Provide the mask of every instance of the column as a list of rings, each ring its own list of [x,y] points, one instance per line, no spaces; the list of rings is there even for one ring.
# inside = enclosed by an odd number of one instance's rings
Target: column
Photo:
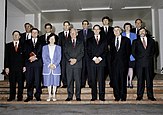
[[[1,54],[0,59],[0,74],[4,68],[4,57],[5,43],[5,27],[6,29],[5,24],[5,20],[6,22],[5,17],[5,12],[6,0],[0,0],[0,40],[1,38],[0,42],[1,40],[0,45],[0,56]],[[0,76],[0,80],[4,80],[4,77],[1,73]]]

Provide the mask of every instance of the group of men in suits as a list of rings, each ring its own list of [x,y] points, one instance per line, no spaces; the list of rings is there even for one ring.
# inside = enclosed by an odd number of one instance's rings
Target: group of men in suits
[[[113,89],[115,101],[126,101],[127,96],[127,89],[126,85],[128,68],[130,56],[132,52],[135,58],[136,62],[136,74],[138,78],[137,95],[138,95],[137,100],[142,100],[145,86],[145,79],[147,82],[147,91],[148,99],[154,101],[156,100],[153,95],[153,67],[154,45],[154,40],[148,36],[147,31],[145,28],[140,27],[138,33],[138,37],[131,46],[130,39],[121,35],[122,29],[118,26],[113,27],[109,26],[110,21],[111,21],[109,17],[106,16],[102,18],[103,26],[97,25],[93,25],[93,31],[89,28],[89,24],[88,20],[83,20],[82,25],[83,29],[78,32],[75,28],[71,28],[70,22],[68,21],[63,22],[63,31],[56,35],[57,40],[57,44],[61,46],[62,53],[61,66],[61,80],[63,84],[63,88],[67,87],[68,97],[65,101],[71,101],[73,97],[73,93],[74,79],[76,83],[76,100],[81,102],[81,88],[85,87],[88,78],[88,84],[91,89],[92,97],[91,101],[97,100],[97,81],[99,86],[99,100],[105,101],[105,84],[106,76],[110,76],[110,85]],[[5,69],[6,73],[10,75],[10,96],[8,100],[9,101],[15,100],[16,90],[16,81],[18,81],[18,101],[20,101],[24,98],[22,96],[24,83],[23,79],[24,71],[25,73],[27,92],[27,98],[25,102],[31,101],[33,98],[33,90],[36,86],[36,91],[34,95],[37,101],[41,101],[40,94],[41,96],[42,66],[42,61],[41,57],[42,53],[42,46],[47,44],[47,36],[52,33],[52,25],[49,23],[45,24],[45,29],[46,33],[39,37],[39,31],[37,28],[33,28],[31,24],[27,23],[25,25],[26,32],[22,34],[18,31],[13,31],[13,42],[6,44]],[[18,49],[14,48],[17,44]],[[135,23],[136,23],[141,20],[136,20]],[[145,43],[143,42],[145,37]]]

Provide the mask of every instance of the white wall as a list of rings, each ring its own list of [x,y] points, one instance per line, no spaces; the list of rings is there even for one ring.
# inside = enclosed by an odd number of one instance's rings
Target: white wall
[[[160,70],[163,66],[163,49],[162,51],[163,47],[163,9],[159,9],[158,11],[159,17],[159,44],[160,48],[159,46],[160,54]]]
[[[1,54],[0,58],[1,62],[0,60],[0,72],[2,72],[2,71],[4,68],[4,62],[2,60],[4,60],[4,49],[5,43],[4,45],[5,41],[5,20],[6,22],[5,17],[5,4],[6,4],[5,0],[1,0],[0,3],[0,40],[1,38],[0,47],[0,54]],[[0,80],[4,80],[4,77],[1,73],[0,75]]]
[[[23,32],[24,30],[25,15],[23,12],[22,12],[8,1],[7,5],[8,3],[7,12],[8,10],[7,14],[8,18],[7,16],[7,26],[6,37],[6,41],[7,43],[11,41],[12,41],[12,35],[11,35],[14,30],[20,30],[18,31]]]
[[[142,19],[144,24],[148,31],[149,30],[151,33],[152,35],[152,22],[151,18],[152,20],[151,12],[150,12],[146,13],[146,14]]]
[[[16,7],[12,4],[13,3],[8,2],[8,10],[7,14],[8,12],[7,25],[7,30],[6,35],[7,35],[6,39],[7,37],[6,41],[7,43],[11,41],[12,41],[12,35],[11,35],[14,30],[19,30],[22,34],[25,30],[24,29],[24,24],[27,23],[31,23],[34,27],[38,27],[39,26],[39,22],[38,21],[39,17],[38,14],[25,14],[22,12]]]

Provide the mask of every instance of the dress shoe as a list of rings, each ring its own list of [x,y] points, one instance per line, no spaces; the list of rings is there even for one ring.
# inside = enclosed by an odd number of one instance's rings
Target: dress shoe
[[[37,101],[41,101],[41,98],[36,98]]]
[[[18,98],[17,101],[22,101],[22,98]]]
[[[15,99],[10,98],[8,99],[6,100],[8,101],[13,101]]]
[[[91,99],[91,101],[95,101],[97,99]]]
[[[49,98],[48,97],[46,101],[48,102],[52,99]]]
[[[28,98],[24,100],[24,102],[28,102],[32,100],[32,98]]]
[[[64,85],[60,88],[67,88],[67,85]]]
[[[119,98],[115,98],[114,102],[115,101],[119,101],[120,99]]]
[[[81,99],[79,98],[77,98],[76,101],[81,101]]]
[[[51,99],[54,101],[57,101],[57,99],[55,98]]]
[[[106,100],[103,98],[99,100],[104,101]]]
[[[144,99],[141,97],[137,97],[136,100],[140,101],[140,100]]]
[[[73,98],[68,98],[64,101],[71,101],[72,99]]]
[[[153,97],[149,97],[148,100],[155,101],[157,100]]]
[[[126,101],[126,99],[121,99],[121,101]]]

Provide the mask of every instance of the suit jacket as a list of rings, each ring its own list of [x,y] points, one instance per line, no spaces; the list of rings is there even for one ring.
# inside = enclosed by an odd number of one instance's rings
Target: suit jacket
[[[123,69],[128,70],[128,66],[130,58],[131,50],[131,44],[130,39],[129,39],[126,37],[122,36],[119,50],[117,52],[115,45],[115,38],[112,40],[110,48],[111,56],[111,67],[116,66],[114,65],[118,65],[119,68]]]
[[[94,34],[92,30],[91,29],[87,29],[87,31],[86,38],[84,34],[84,29],[83,29],[78,32],[78,37],[82,42],[83,40],[83,42],[86,47],[86,43],[87,39],[91,38]]]
[[[65,31],[63,31],[59,33],[58,36],[59,37],[58,44],[59,46],[60,44],[61,48],[65,46],[66,41],[70,39],[70,33],[69,31],[68,38],[65,37],[64,32]]]
[[[43,46],[42,52],[43,66],[43,75],[50,75],[51,72],[53,75],[61,75],[60,65],[61,57],[61,47],[57,45],[55,47],[54,56],[53,54],[53,59],[51,60],[49,53],[49,49],[48,45],[44,45],[46,46]],[[49,66],[51,63],[55,65],[57,67],[53,70],[52,71],[49,67]]]
[[[65,58],[64,51],[65,45],[70,39],[70,33],[69,31],[68,38],[65,37],[64,32],[63,30],[62,33],[61,31],[58,35],[59,39],[58,41],[58,45],[61,46],[62,60],[62,62]]]
[[[43,46],[48,44],[48,42],[46,40],[46,34],[42,35],[41,34],[40,38],[39,38],[42,45]],[[58,39],[59,39],[57,35],[55,35],[56,44],[58,44]]]
[[[133,40],[137,38],[137,35],[134,33],[130,32],[130,37],[129,38],[131,42],[132,45]],[[130,61],[134,61],[135,59],[131,53],[130,57]],[[123,36],[127,37],[126,34],[126,32],[123,32],[122,35]]]
[[[136,67],[153,67],[153,60],[155,52],[155,42],[152,38],[148,37],[147,38],[147,45],[146,49],[144,48],[142,42],[140,38],[134,40],[133,42],[132,49],[132,53],[135,58],[136,63]]]
[[[77,37],[76,42],[75,48],[73,48],[71,39],[69,40],[68,41],[65,45],[64,53],[66,58],[66,67],[71,68],[82,68],[82,59],[84,55],[84,47],[83,42],[81,42]],[[76,58],[77,59],[77,63],[73,65],[70,65],[69,59],[71,58]]]
[[[39,38],[38,38],[36,43],[35,46],[35,48],[32,41],[32,39],[27,40],[25,44],[24,50],[25,54],[25,65],[28,66],[32,66],[41,67],[42,65],[42,46],[40,40],[39,42]],[[29,60],[31,52],[34,52],[37,58],[37,60],[33,62],[30,62]]]
[[[139,34],[137,33],[139,31],[137,29],[137,32],[136,32],[136,28],[133,28],[129,31],[133,32],[131,33],[135,33]]]
[[[87,48],[87,52],[90,60],[91,60],[91,65],[94,66],[106,66],[106,59],[107,47],[107,43],[104,35],[102,34],[100,34],[100,39],[98,45],[97,43],[94,36],[89,39],[87,44],[88,44]],[[101,57],[102,59],[102,60],[99,64],[95,64],[95,63],[92,59],[96,56],[97,57]]]
[[[114,36],[113,27],[109,26],[107,32],[108,33],[105,33],[104,28],[105,27],[101,27],[101,32],[100,33],[104,35],[107,40],[107,43],[109,46]]]
[[[15,43],[11,42],[7,44],[6,43],[5,54],[5,68],[8,68],[12,70],[21,70],[21,72],[24,66],[24,57],[22,45],[19,40],[18,49],[16,53],[15,49],[14,44]]]
[[[23,44],[25,43],[26,39],[26,32],[25,32],[21,34],[20,42]],[[32,37],[31,36],[31,38],[32,38]]]

